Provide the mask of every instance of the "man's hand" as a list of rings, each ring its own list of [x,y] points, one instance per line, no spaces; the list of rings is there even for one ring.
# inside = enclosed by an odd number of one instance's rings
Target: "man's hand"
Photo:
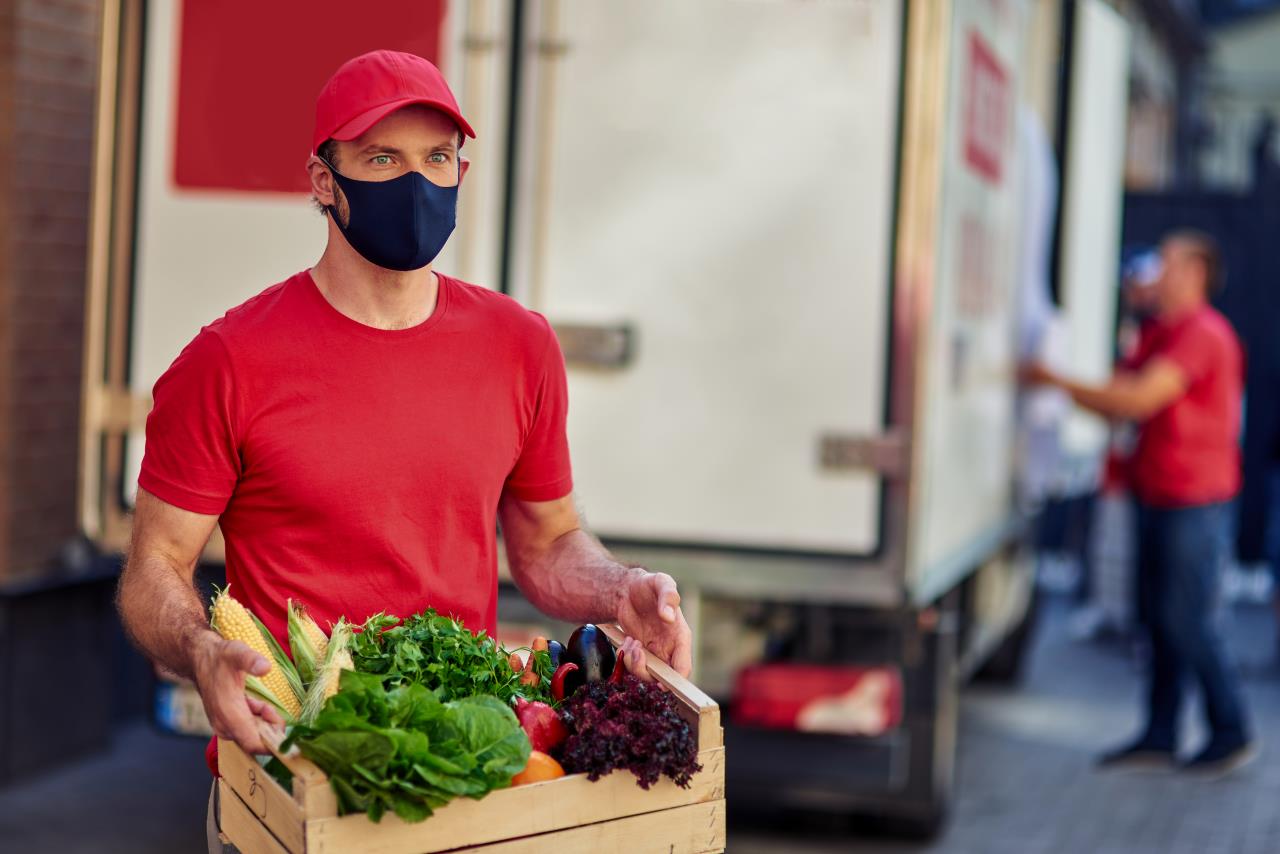
[[[680,609],[680,598],[674,578],[664,573],[653,573],[640,569],[635,569],[621,587],[616,617],[626,634],[637,639],[645,648],[670,664],[672,668],[687,678],[691,671],[691,631]],[[628,669],[634,670],[628,657]]]
[[[627,635],[637,639],[642,646],[629,645],[623,656],[629,671],[644,676],[643,647],[669,663],[678,672],[687,677],[691,670],[691,631],[680,610],[680,597],[672,577],[619,563],[593,536],[581,529],[580,520],[571,496],[547,502],[524,501],[505,494],[498,507],[511,577],[525,596],[542,612],[570,623],[618,621]]]
[[[1020,365],[1018,371],[1018,377],[1021,384],[1029,386],[1053,386],[1059,384],[1059,378],[1042,364],[1038,362],[1027,362]]]
[[[275,726],[283,726],[283,720],[270,704],[245,693],[245,674],[264,675],[270,670],[270,662],[243,642],[224,640],[211,630],[198,635],[192,653],[196,684],[215,735],[233,740],[246,752],[264,754],[269,752],[259,732],[259,718]]]

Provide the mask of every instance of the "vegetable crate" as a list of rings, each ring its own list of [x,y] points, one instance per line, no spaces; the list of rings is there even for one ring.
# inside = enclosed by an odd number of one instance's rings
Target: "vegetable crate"
[[[232,741],[218,740],[220,825],[224,838],[245,854],[420,854],[461,851],[518,854],[553,851],[563,854],[610,851],[698,854],[723,851],[726,844],[724,745],[717,704],[663,663],[650,656],[647,663],[648,673],[673,693],[697,740],[701,770],[685,790],[664,778],[648,790],[641,790],[632,774],[620,769],[592,783],[583,774],[493,791],[479,801],[463,798],[450,802],[421,823],[409,824],[390,813],[374,824],[363,813],[338,817],[336,799],[325,773],[301,756],[276,754],[294,774],[292,791],[287,791]],[[621,644],[622,633],[614,627],[602,627],[615,647]]]

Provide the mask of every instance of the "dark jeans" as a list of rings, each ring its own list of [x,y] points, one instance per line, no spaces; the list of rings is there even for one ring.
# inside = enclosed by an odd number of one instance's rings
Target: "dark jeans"
[[[1213,739],[1223,742],[1243,741],[1249,736],[1241,689],[1214,621],[1220,576],[1228,557],[1228,504],[1213,504],[1173,509],[1164,509],[1138,504],[1138,617],[1151,639],[1149,714],[1146,738],[1151,743],[1175,750],[1185,675],[1191,675],[1202,691],[1207,719]]]

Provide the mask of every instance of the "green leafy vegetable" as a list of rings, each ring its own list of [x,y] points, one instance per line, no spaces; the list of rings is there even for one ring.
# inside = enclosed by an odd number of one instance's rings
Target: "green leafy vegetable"
[[[530,701],[551,702],[550,686],[553,669],[548,651],[529,652],[534,656],[534,669],[540,678],[535,685],[520,684],[520,673],[513,671],[508,661],[508,652],[483,632],[474,635],[458,621],[429,610],[402,620],[382,613],[370,618],[351,640],[350,651],[357,671],[380,676],[388,689],[407,684],[420,684],[433,691],[444,701],[479,695],[490,695],[510,706],[518,696]]]
[[[384,675],[342,671],[339,692],[329,700],[311,725],[295,725],[284,747],[296,743],[301,753],[327,773],[343,813],[364,812],[376,822],[389,810],[407,822],[421,821],[454,797],[480,798],[492,790],[505,787],[527,763],[531,747],[511,708],[494,696],[477,695],[443,702],[437,692],[415,681],[386,687]]]

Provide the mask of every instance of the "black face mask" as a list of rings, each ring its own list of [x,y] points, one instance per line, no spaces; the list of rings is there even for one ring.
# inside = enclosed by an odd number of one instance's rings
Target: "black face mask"
[[[349,215],[347,224],[343,224],[335,205],[325,206],[351,247],[372,264],[391,270],[406,271],[419,269],[431,263],[443,248],[455,227],[458,186],[442,187],[433,183],[418,172],[412,171],[388,181],[363,181],[342,176],[330,163],[320,158],[330,170],[346,198]]]

